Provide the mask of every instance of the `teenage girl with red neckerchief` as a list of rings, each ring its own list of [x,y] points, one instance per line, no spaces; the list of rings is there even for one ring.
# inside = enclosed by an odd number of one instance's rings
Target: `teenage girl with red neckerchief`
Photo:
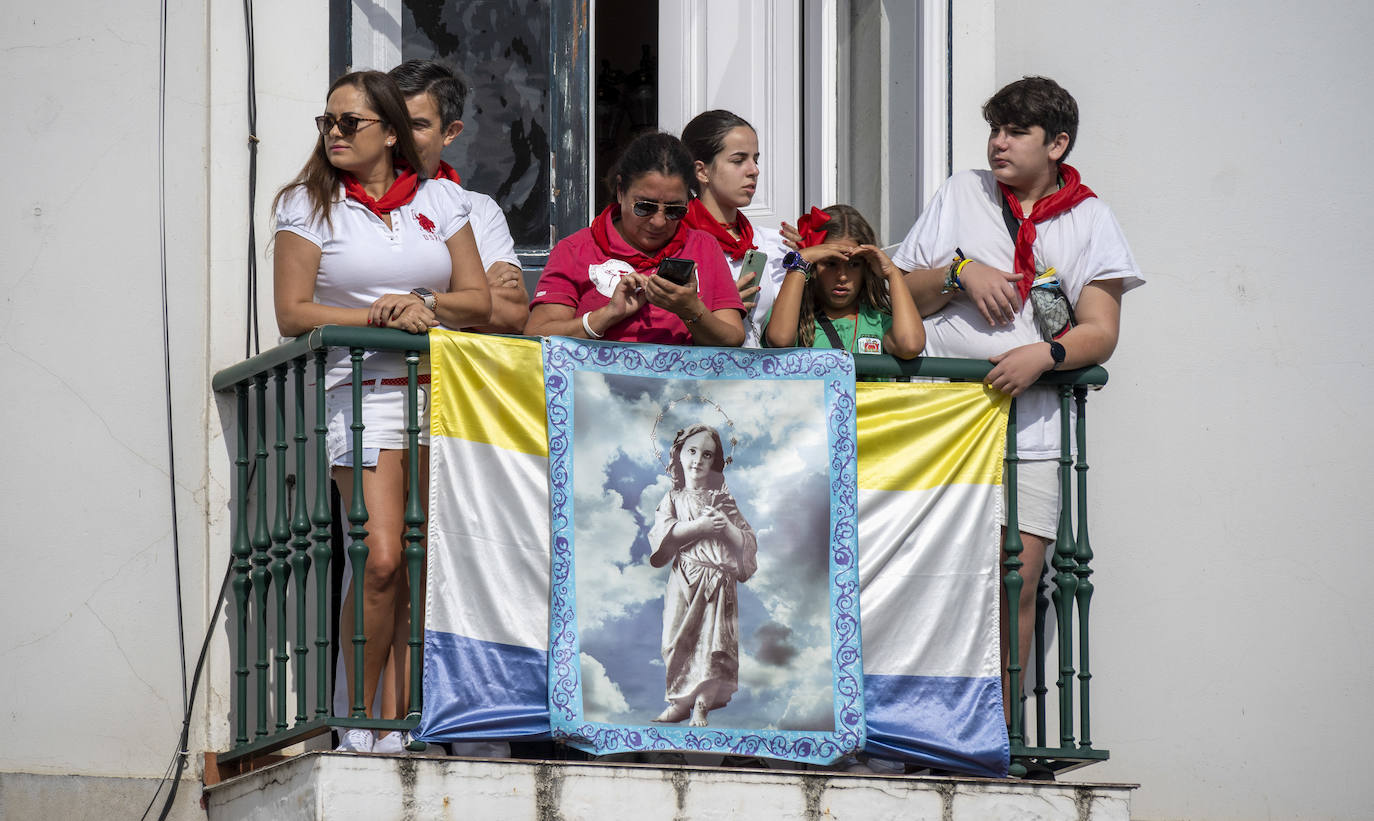
[[[778,231],[754,226],[742,210],[749,206],[756,192],[760,173],[758,135],[750,124],[734,113],[724,110],[710,110],[695,116],[682,131],[682,142],[692,156],[695,168],[694,193],[685,222],[689,227],[706,232],[716,239],[734,278],[745,308],[746,347],[760,346],[764,321],[783,278],[781,261],[787,250]]]
[[[905,359],[916,357],[925,345],[925,328],[900,272],[877,245],[872,228],[857,210],[847,205],[833,205],[825,209],[814,209],[798,221],[799,249],[784,257],[784,279],[767,321],[763,339],[769,347],[841,348],[854,353],[884,353]]]

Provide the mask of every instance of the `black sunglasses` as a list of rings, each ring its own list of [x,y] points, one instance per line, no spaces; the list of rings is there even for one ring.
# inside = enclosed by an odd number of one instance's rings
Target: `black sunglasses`
[[[688,211],[688,206],[683,204],[661,204],[655,201],[636,201],[633,205],[633,213],[639,218],[650,218],[661,210],[669,220],[677,221],[683,219]]]
[[[330,131],[337,127],[341,136],[345,138],[351,137],[359,130],[366,127],[364,123],[369,124],[383,122],[379,119],[359,117],[351,114],[346,114],[336,119],[331,115],[324,115],[318,116],[314,119],[321,136],[328,137]]]

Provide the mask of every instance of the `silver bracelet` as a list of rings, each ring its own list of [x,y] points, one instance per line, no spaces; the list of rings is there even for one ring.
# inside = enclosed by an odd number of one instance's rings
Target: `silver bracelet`
[[[598,339],[603,338],[603,335],[595,332],[591,327],[588,318],[590,314],[590,311],[581,316],[583,327],[589,338]]]

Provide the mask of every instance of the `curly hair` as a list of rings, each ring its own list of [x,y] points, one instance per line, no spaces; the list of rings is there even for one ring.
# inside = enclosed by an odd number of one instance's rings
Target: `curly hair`
[[[860,244],[877,245],[875,232],[863,216],[852,206],[844,204],[835,204],[821,210],[831,217],[824,225],[827,232],[827,242],[846,237]],[[798,332],[798,344],[803,347],[810,347],[814,344],[816,321],[819,307],[825,303],[819,278],[813,277],[803,292],[801,301]],[[868,261],[864,259],[864,272],[858,289],[859,304],[891,315],[891,304],[884,277]]]
[[[716,429],[703,423],[695,423],[677,433],[670,449],[669,464],[669,472],[673,482],[674,489],[681,490],[685,484],[685,479],[680,462],[680,453],[686,440],[700,432],[709,432],[713,439],[715,447],[712,463],[707,479],[709,489],[720,489],[724,481],[723,472],[725,464],[725,456],[722,440]]]

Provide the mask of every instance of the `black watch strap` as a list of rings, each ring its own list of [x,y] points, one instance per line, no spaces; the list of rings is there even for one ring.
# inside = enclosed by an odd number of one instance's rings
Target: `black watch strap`
[[[1050,352],[1053,362],[1052,370],[1057,369],[1066,360],[1066,350],[1062,344],[1057,341],[1050,340],[1048,344],[1050,345]]]

